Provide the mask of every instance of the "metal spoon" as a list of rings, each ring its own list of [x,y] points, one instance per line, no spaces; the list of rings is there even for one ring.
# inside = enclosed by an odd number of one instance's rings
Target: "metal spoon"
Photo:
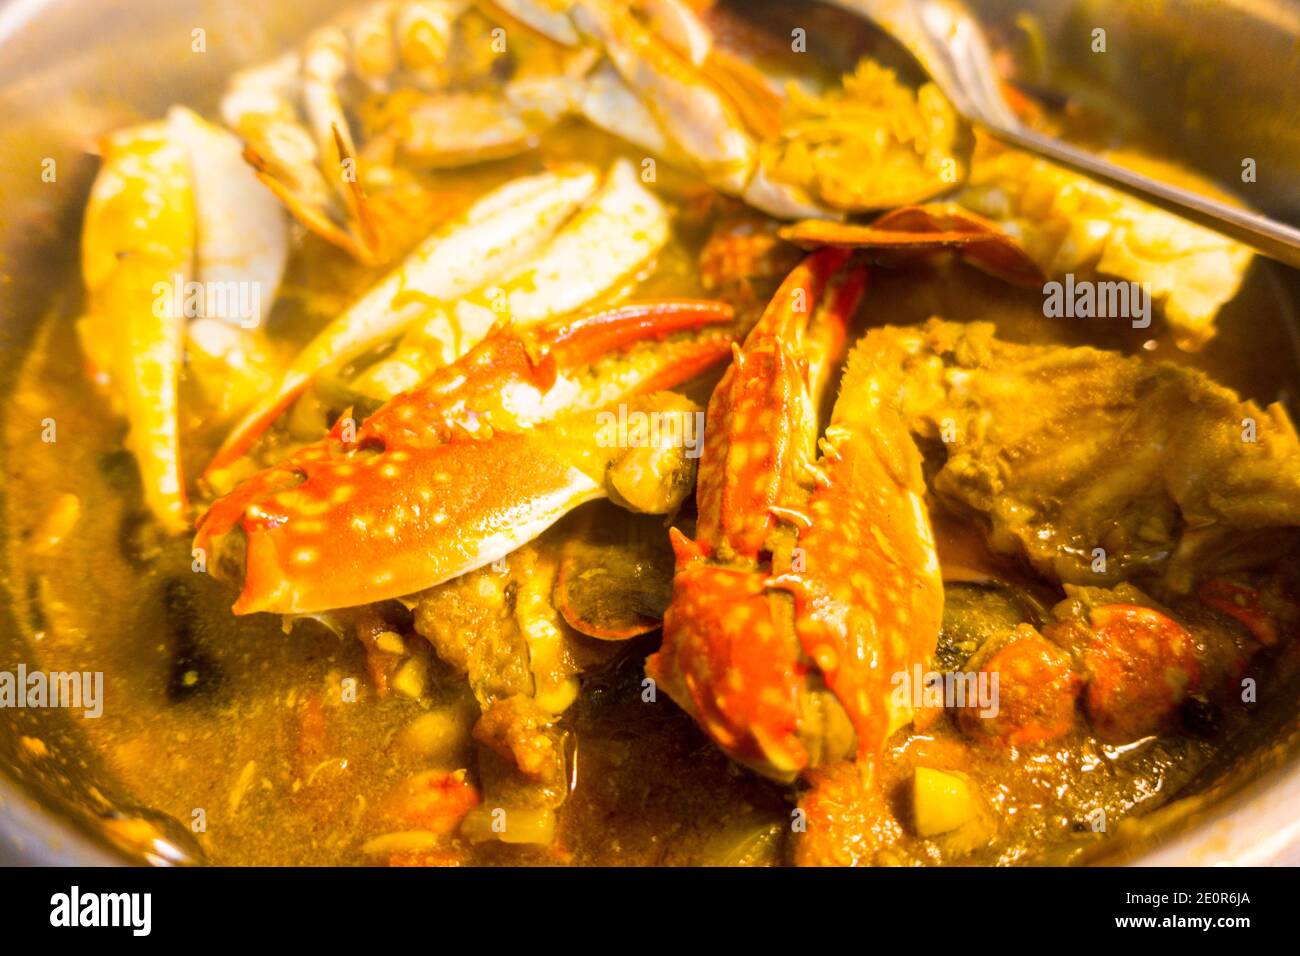
[[[907,49],[966,120],[979,126],[996,139],[1069,168],[1186,219],[1229,236],[1282,263],[1300,269],[1300,230],[1257,213],[1247,211],[1141,175],[1059,140],[1024,127],[1003,99],[984,33],[960,0],[833,0],[839,6],[868,18]]]

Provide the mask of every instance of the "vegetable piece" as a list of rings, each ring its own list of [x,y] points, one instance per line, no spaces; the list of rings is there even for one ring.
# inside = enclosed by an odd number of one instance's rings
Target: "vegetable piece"
[[[394,676],[392,683],[394,689],[408,697],[417,700],[424,694],[427,683],[427,665],[425,659],[418,655],[413,655],[405,660]]]
[[[1097,737],[1110,742],[1127,742],[1165,729],[1173,722],[1184,699],[1200,690],[1201,668],[1192,636],[1178,624],[1155,609],[1131,605],[1116,604],[1093,609],[1090,616],[1093,638],[1083,653],[1089,680],[1084,702]]]
[[[464,764],[469,754],[470,730],[478,711],[471,697],[465,698],[422,714],[414,719],[399,732],[394,741],[395,748],[402,755],[421,762],[424,766],[439,769],[453,769]]]
[[[646,514],[673,514],[695,487],[696,454],[702,441],[702,429],[695,424],[704,411],[688,398],[666,390],[646,397],[644,409],[636,419],[643,425],[629,425],[626,452],[613,462],[607,474],[611,500],[629,511]],[[614,446],[619,443],[615,422],[608,421],[607,437]],[[650,421],[661,422],[653,427],[644,424]]]
[[[917,767],[914,773],[912,789],[914,823],[917,833],[923,837],[929,837],[955,830],[974,819],[978,811],[975,794],[965,776],[924,767]]]
[[[564,760],[560,735],[553,728],[553,719],[526,695],[515,696],[494,701],[473,728],[473,737],[515,765],[524,776],[532,780],[564,780]]]
[[[754,814],[727,822],[721,830],[707,840],[700,849],[696,860],[700,865],[733,867],[768,866],[779,865],[785,837],[790,830],[789,823],[781,818],[774,819]]]
[[[381,811],[385,818],[406,827],[436,834],[450,833],[458,827],[467,813],[481,802],[477,788],[467,780],[466,770],[461,769],[452,772],[430,771],[417,774],[399,783],[383,801]]]
[[[1075,704],[1082,682],[1064,651],[1043,637],[1030,625],[1020,624],[1012,633],[1012,637],[995,648],[986,645],[987,655],[982,651],[970,663],[989,676],[989,685],[992,690],[992,706],[982,708],[977,701],[958,710],[958,725],[967,736],[982,743],[1003,747],[1039,744],[1058,738],[1069,732],[1075,724]]]
[[[554,810],[548,807],[529,809],[479,807],[469,813],[461,827],[461,835],[473,842],[483,842],[494,839],[509,844],[522,844],[549,845],[554,839],[555,819]]]
[[[412,830],[387,833],[366,841],[361,848],[362,852],[370,856],[411,855],[435,849],[443,841],[440,833],[424,830]]]

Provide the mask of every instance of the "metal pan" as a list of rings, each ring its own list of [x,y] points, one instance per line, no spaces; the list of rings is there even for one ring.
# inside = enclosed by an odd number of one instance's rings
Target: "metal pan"
[[[229,71],[270,56],[301,36],[314,20],[346,5],[342,0],[234,0],[219,4],[190,0],[0,0],[0,395],[6,394],[37,323],[76,277],[78,219],[95,166],[87,148],[99,134],[138,117],[159,115],[175,100],[210,110]],[[1015,57],[1017,79],[1047,98],[1068,91],[1114,105],[1122,130],[1138,130],[1145,145],[1240,191],[1241,161],[1254,158],[1259,174],[1245,198],[1276,218],[1300,221],[1300,0],[1172,0],[1139,4],[1108,0],[981,0],[971,4],[1003,47]],[[1203,781],[1196,795],[1177,801],[1106,843],[1097,862],[1300,864],[1300,723],[1292,712],[1257,728],[1257,735],[1229,765]],[[104,819],[137,813],[64,712],[0,710],[0,863],[40,864],[142,862],[114,848],[104,834]],[[1228,309],[1220,347],[1246,354],[1253,348],[1296,348],[1300,275],[1259,262],[1250,281],[1267,308]],[[0,670],[38,658],[23,640],[6,590],[0,590]],[[846,15],[818,4],[760,2],[740,5],[760,23]],[[23,735],[51,741],[49,758],[35,763],[18,757]],[[863,43],[886,52],[887,44],[864,27],[853,29]],[[197,27],[206,30],[207,52],[193,53],[190,38]],[[56,181],[44,182],[40,174],[43,160],[55,161]],[[1106,30],[1106,53],[1093,53],[1094,30]],[[8,557],[0,553],[0,580],[9,578]],[[9,473],[4,449],[0,446],[0,475]],[[1249,374],[1232,386],[1251,392]]]

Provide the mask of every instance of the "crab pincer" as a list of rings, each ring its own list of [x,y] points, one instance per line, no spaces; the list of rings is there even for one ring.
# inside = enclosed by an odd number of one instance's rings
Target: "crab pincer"
[[[660,651],[647,660],[647,670],[732,758],[776,779],[790,782],[812,768],[848,757],[868,766],[891,731],[911,719],[911,709],[894,701],[895,676],[932,654],[943,606],[939,569],[925,507],[919,456],[896,410],[870,384],[869,356],[852,354],[825,437],[817,443],[817,409],[865,286],[866,273],[845,250],[823,249],[807,257],[789,276],[742,347],[711,400],[697,492],[699,519],[696,541],[674,532],[677,568]]]
[[[731,307],[707,300],[663,300],[631,304],[521,330],[503,324],[457,362],[438,371],[417,388],[398,395],[358,426],[345,415],[326,437],[247,480],[213,505],[199,522],[195,547],[216,548],[218,568],[243,556],[243,589],[234,612],[308,613],[390,599],[423,590],[502,558],[584,502],[607,496],[636,511],[670,510],[689,489],[691,461],[679,443],[630,440],[612,431],[612,424],[638,413],[671,422],[694,412],[688,399],[662,392],[726,358],[733,340]],[[667,425],[662,434],[682,436]]]

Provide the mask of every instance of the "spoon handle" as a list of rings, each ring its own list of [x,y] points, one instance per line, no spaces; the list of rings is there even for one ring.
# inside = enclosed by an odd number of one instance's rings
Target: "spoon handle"
[[[1016,128],[983,124],[990,134],[1001,141],[1041,156],[1139,198],[1166,211],[1228,236],[1250,246],[1260,253],[1294,268],[1300,269],[1300,230],[1260,214],[1241,209],[1153,179],[1109,162],[1095,155],[1058,140],[1021,127]]]

